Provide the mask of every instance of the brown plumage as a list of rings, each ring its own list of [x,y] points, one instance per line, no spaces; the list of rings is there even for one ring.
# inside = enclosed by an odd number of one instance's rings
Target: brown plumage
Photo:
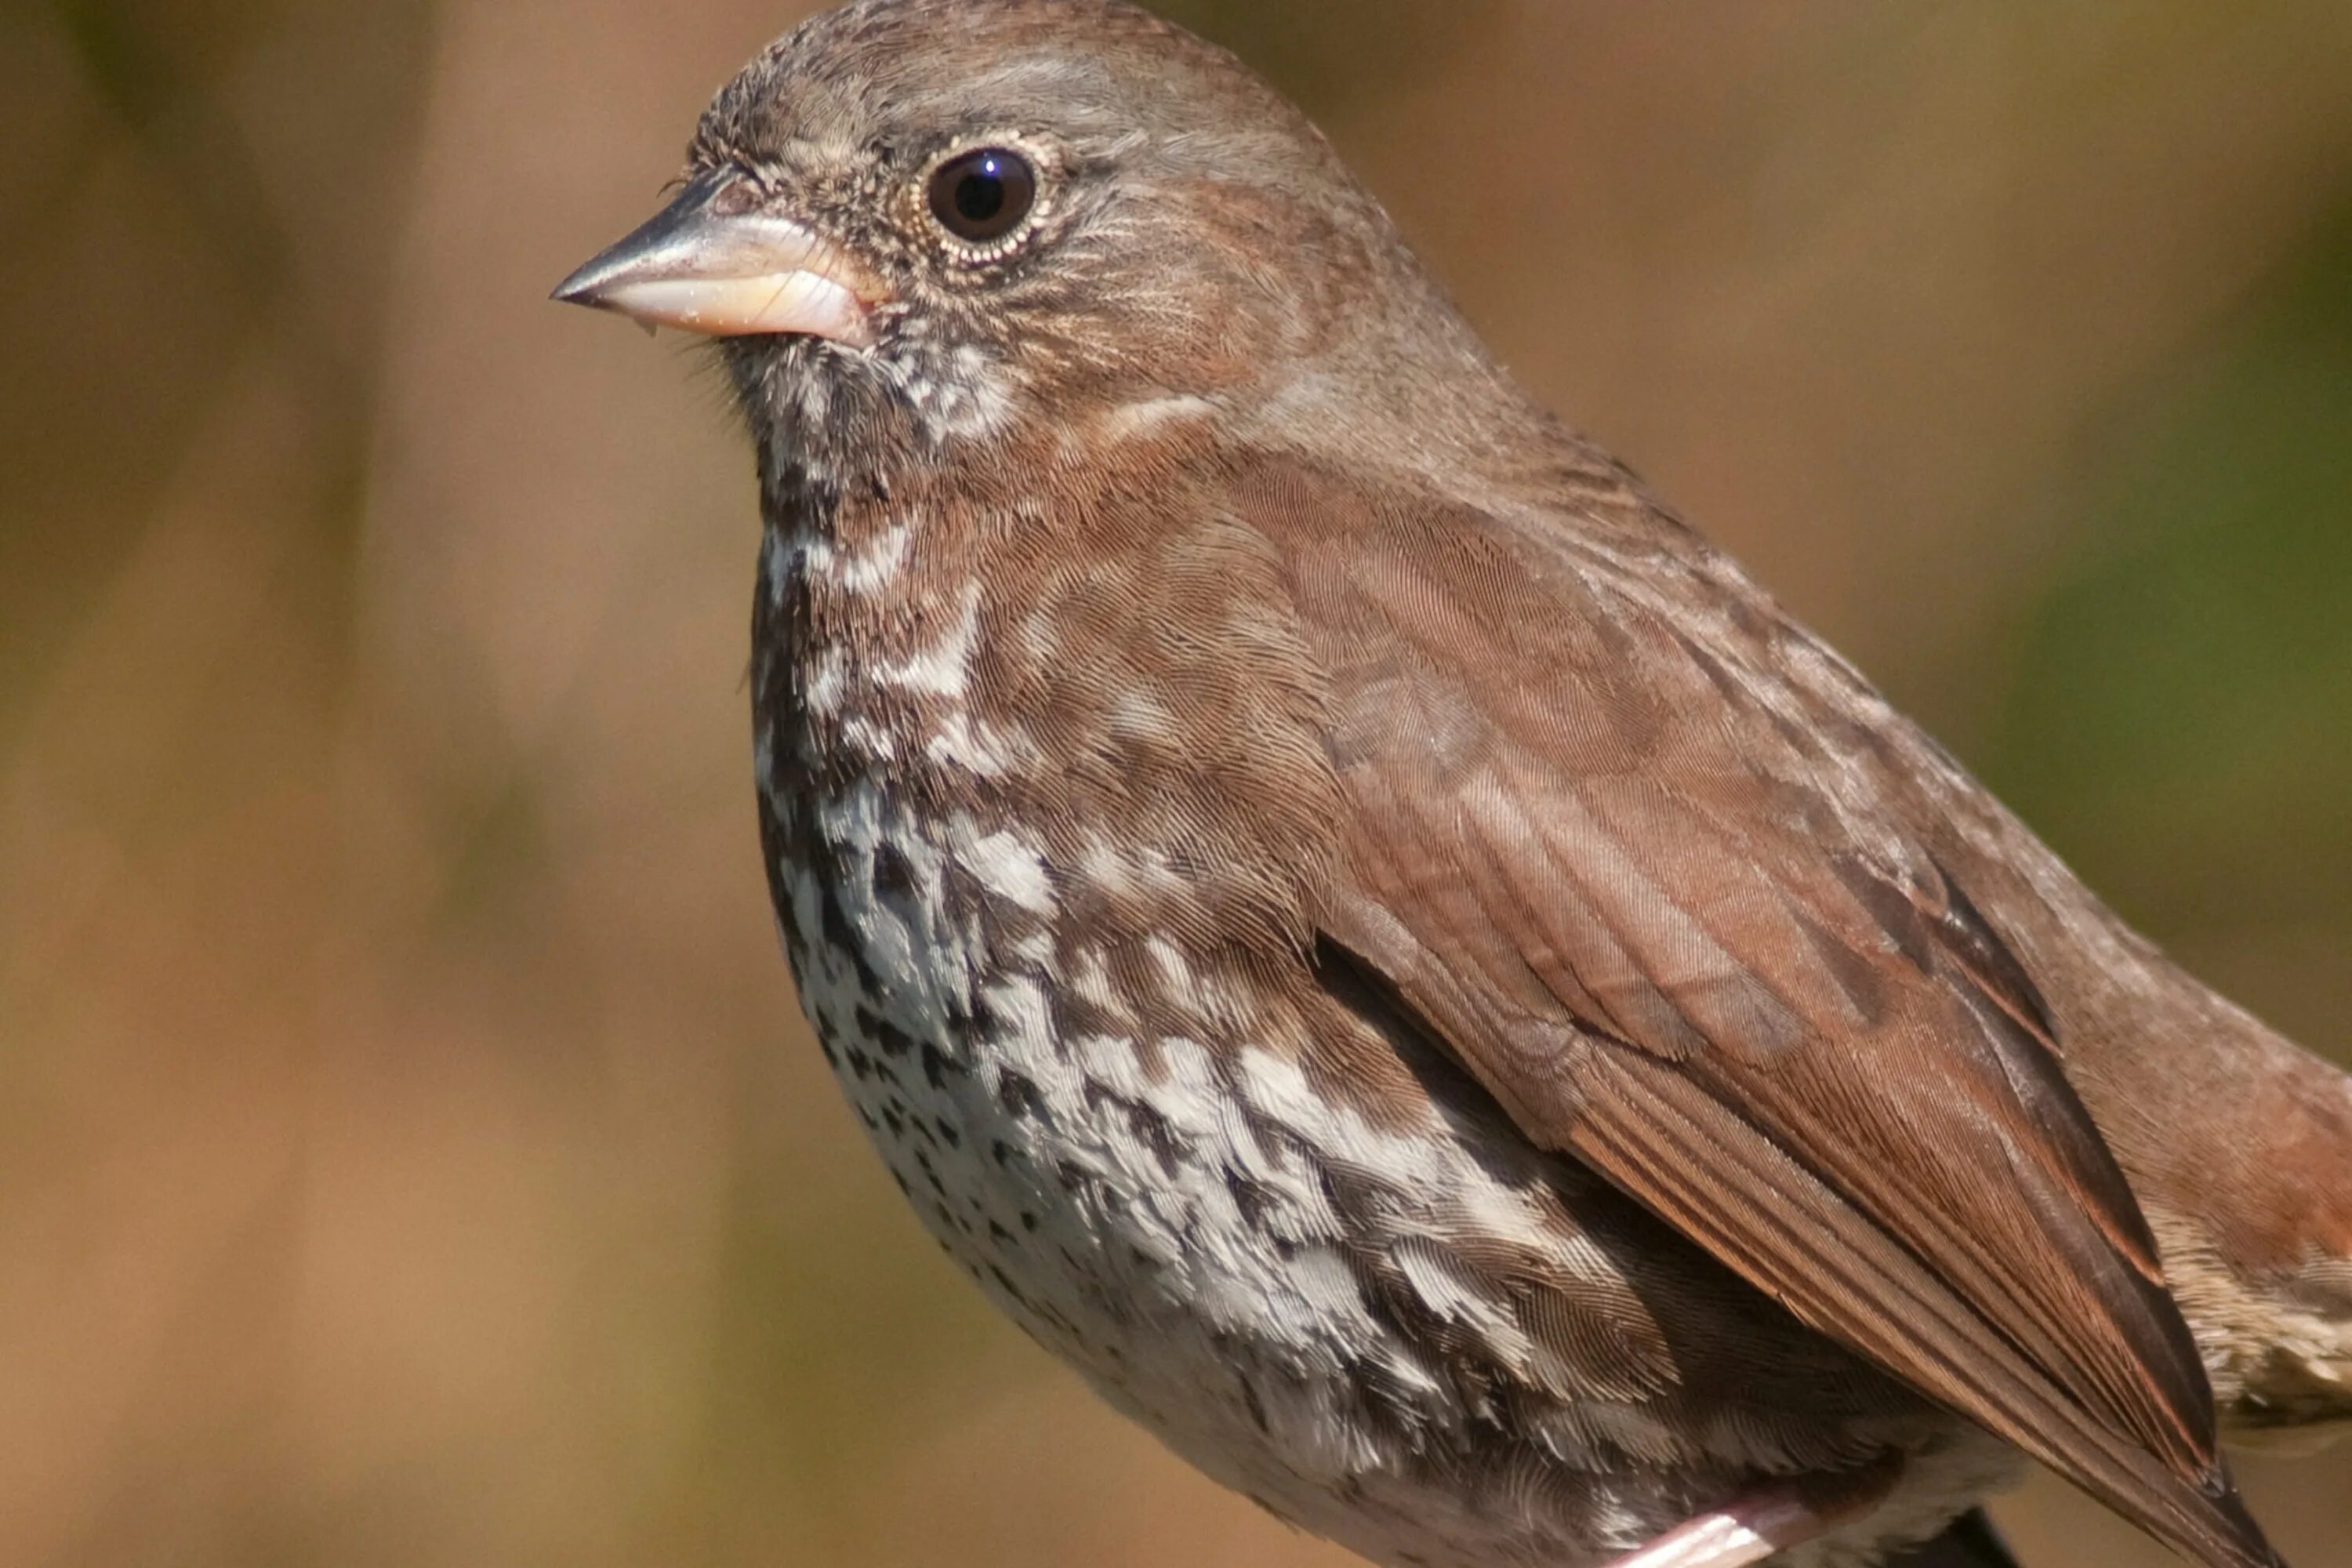
[[[2352,1090],[2163,962],[1941,752],[1637,482],[1528,401],[1495,364],[1312,127],[1230,58],[1116,0],[872,0],[815,20],[754,62],[705,118],[679,203],[567,285],[562,296],[720,335],[759,453],[768,536],[753,637],[764,848],[803,999],[851,1099],[927,1225],[1017,1320],[1193,1460],[1289,1518],[1391,1563],[1578,1568],[1668,1537],[1682,1563],[1874,1564],[1940,1531],[2032,1454],[2210,1568],[2274,1563],[2218,1458],[2216,1386],[2236,1425],[2340,1419],[2352,1347]],[[1963,1523],[1917,1561],[1998,1561]]]

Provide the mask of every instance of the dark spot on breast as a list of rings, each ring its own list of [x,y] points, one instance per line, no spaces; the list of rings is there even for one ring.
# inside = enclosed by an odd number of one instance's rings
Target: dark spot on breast
[[[921,1047],[923,1068],[926,1079],[934,1091],[944,1092],[950,1076],[962,1076],[968,1069],[927,1041]]]
[[[864,943],[842,907],[839,900],[828,889],[820,901],[823,937],[830,948],[851,962],[856,969],[863,990],[868,994],[879,994],[884,988],[866,956]]]
[[[1178,1174],[1186,1148],[1169,1121],[1156,1110],[1146,1105],[1138,1104],[1132,1108],[1131,1123],[1136,1133],[1156,1155],[1165,1174],[1172,1180]]]
[[[1227,1166],[1224,1173],[1226,1184],[1243,1221],[1254,1229],[1262,1229],[1275,1202],[1270,1190],[1237,1168]]]
[[[1010,1246],[1017,1244],[1017,1239],[1013,1233],[997,1221],[992,1219],[989,1224],[991,1237],[1002,1245]]]
[[[1006,1069],[1001,1073],[998,1085],[998,1100],[1006,1113],[1019,1120],[1039,1121],[1049,1121],[1049,1112],[1042,1095],[1034,1081],[1017,1070]]]
[[[1172,1179],[1178,1173],[1189,1148],[1164,1116],[1148,1103],[1118,1093],[1097,1079],[1088,1079],[1084,1089],[1088,1110],[1098,1121],[1116,1116],[1126,1120],[1133,1135],[1154,1153],[1166,1174]]]
[[[878,900],[913,902],[918,895],[917,882],[912,865],[903,852],[894,844],[884,842],[877,846],[873,858],[873,889]]]
[[[1242,1114],[1258,1150],[1272,1169],[1286,1175],[1290,1174],[1302,1163],[1311,1166],[1315,1163],[1312,1153],[1278,1121],[1244,1107]]]
[[[861,1006],[856,1014],[859,1029],[875,1041],[884,1055],[891,1058],[902,1058],[915,1052],[916,1043],[913,1038],[891,1022]]]

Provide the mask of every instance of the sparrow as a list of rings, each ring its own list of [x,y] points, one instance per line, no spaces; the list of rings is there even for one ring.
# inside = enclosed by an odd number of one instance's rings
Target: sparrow
[[[866,0],[814,18],[751,61],[700,121],[675,201],[562,285],[557,298],[714,338],[756,452],[763,526],[751,680],[762,856],[804,1011],[856,1114],[924,1225],[1000,1308],[1184,1458],[1281,1517],[1392,1568],[1988,1567],[2009,1560],[1975,1510],[2037,1459],[2206,1568],[2277,1568],[2220,1456],[2221,1429],[2299,1429],[2352,1416],[2352,1089],[2130,932],[1958,764],[1634,478],[1513,383],[1311,122],[1233,57],[1121,0]]]

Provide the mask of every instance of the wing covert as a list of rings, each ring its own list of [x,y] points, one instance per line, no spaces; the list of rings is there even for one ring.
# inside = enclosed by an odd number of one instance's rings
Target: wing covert
[[[1340,870],[1320,900],[1326,932],[1379,972],[1536,1141],[1588,1163],[1821,1331],[1845,1342],[2215,1565],[2273,1562],[2220,1469],[2211,1393],[2135,1198],[2060,1064],[2055,1027],[2026,970],[1899,811],[1872,727],[1902,722],[1836,658],[1790,625],[1726,563],[1668,522],[1587,537],[1559,523],[1369,496],[1336,480],[1287,469],[1243,485],[1242,511],[1288,556],[1297,612],[1330,682],[1324,747],[1341,787]]]

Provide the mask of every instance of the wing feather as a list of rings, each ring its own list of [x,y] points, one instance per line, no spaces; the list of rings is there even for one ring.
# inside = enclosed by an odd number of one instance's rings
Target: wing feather
[[[1289,560],[1297,613],[1330,682],[1326,747],[1344,801],[1339,869],[1319,911],[1327,935],[1379,973],[1535,1140],[1585,1161],[1800,1316],[2025,1449],[2210,1564],[2248,1568],[2274,1562],[2221,1471],[2210,1390],[2131,1191],[2060,1065],[2061,1034],[2022,963],[1939,862],[1871,728],[1902,721],[1717,559],[1668,524],[1597,543],[1566,522],[1370,498],[1335,479],[1288,468],[1239,486],[1238,508]]]

